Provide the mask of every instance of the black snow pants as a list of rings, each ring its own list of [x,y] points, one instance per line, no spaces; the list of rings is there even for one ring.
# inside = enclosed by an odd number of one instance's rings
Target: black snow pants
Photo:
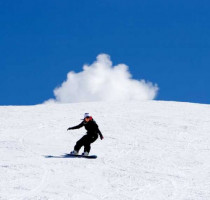
[[[98,137],[98,135],[96,134],[92,135],[85,135],[79,140],[77,142],[74,148],[75,151],[79,151],[82,146],[84,146],[84,152],[88,152],[89,154],[91,147],[91,143],[95,142]]]

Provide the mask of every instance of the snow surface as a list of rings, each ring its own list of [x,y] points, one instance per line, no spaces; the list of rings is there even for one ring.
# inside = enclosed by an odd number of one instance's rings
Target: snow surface
[[[210,200],[210,106],[198,104],[154,101],[144,101],[146,102],[96,103],[58,104],[41,105],[20,107],[16,106],[0,107],[0,200],[94,200],[194,200]],[[76,142],[85,132],[84,128],[67,132],[68,127],[77,125],[85,112],[90,112],[98,124],[105,138],[104,140],[98,139],[92,146],[91,154],[97,154],[98,159],[71,158],[62,158],[62,155],[71,151]],[[50,155],[56,157],[46,158]]]

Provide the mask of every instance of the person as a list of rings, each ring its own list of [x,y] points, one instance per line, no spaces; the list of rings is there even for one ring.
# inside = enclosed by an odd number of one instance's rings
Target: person
[[[99,134],[101,140],[105,139],[104,138],[100,130],[99,129],[97,124],[93,118],[88,114],[90,113],[85,113],[84,115],[84,119],[82,119],[83,121],[78,125],[73,127],[69,127],[67,130],[67,131],[70,130],[78,129],[84,126],[87,131],[86,135],[84,135],[81,139],[77,141],[75,147],[74,145],[74,149],[70,154],[74,155],[78,155],[79,151],[82,146],[84,146],[84,151],[82,155],[87,156],[88,156],[91,148],[91,143],[95,142],[97,139]]]

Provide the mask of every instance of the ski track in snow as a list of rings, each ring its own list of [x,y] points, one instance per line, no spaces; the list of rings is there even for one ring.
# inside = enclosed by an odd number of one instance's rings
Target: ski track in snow
[[[0,154],[1,158],[0,169],[0,200],[82,200],[118,200],[154,200],[210,200],[210,160],[209,156],[210,150],[210,106],[206,105],[185,103],[153,101],[144,102],[88,103],[43,105],[20,107],[16,106],[0,107]],[[84,112],[90,112],[97,122],[105,138],[102,142],[99,138],[93,145],[91,154],[96,154],[99,158],[91,160],[80,158],[59,158],[61,156],[71,151],[77,140],[83,136],[86,130],[82,129],[71,131],[65,131],[69,126],[78,125]],[[46,158],[49,154],[57,158]]]

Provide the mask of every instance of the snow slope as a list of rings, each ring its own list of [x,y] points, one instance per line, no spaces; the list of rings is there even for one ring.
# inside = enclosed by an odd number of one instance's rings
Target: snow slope
[[[0,107],[0,200],[110,200],[184,200],[210,200],[210,106],[197,104],[154,101],[145,101],[147,102],[93,103],[43,105],[21,107],[16,106]],[[61,158],[63,154],[68,153],[73,147],[76,141],[86,132],[82,129],[66,132],[67,127],[79,124],[84,112],[90,112],[97,122],[105,138],[103,141],[98,140],[92,146],[91,154],[97,154],[98,158],[94,160],[79,158]],[[47,159],[48,154],[56,157]]]

